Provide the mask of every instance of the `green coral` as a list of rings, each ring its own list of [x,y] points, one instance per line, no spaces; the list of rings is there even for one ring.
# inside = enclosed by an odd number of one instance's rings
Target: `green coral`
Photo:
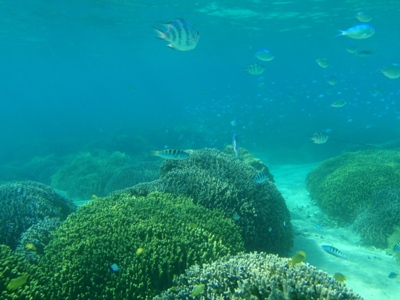
[[[90,199],[93,194],[99,196],[106,196],[105,188],[108,182],[116,172],[130,164],[131,160],[130,157],[123,153],[117,151],[110,153],[104,151],[100,151],[96,153],[92,152],[82,152],[70,157],[70,160],[58,170],[59,171],[52,176],[52,186],[58,189],[66,191],[68,196],[74,199]]]
[[[209,210],[201,206],[196,205],[188,198],[161,193],[152,193],[143,198],[121,193],[107,198],[95,200],[82,206],[73,214],[52,234],[50,243],[45,247],[45,257],[39,261],[39,266],[48,277],[47,296],[51,299],[149,299],[172,285],[172,279],[191,265],[211,262],[230,253],[234,254],[245,249],[239,231],[233,220],[225,218],[221,212]],[[119,272],[113,272],[109,267],[115,263],[119,268]]]
[[[105,186],[104,191],[106,194],[110,194],[112,192],[130,187],[135,185],[141,182],[147,182],[155,180],[159,177],[159,170],[161,163],[158,159],[157,161],[146,161],[138,162],[130,166],[122,168],[115,173],[110,179]]]
[[[400,226],[400,189],[387,189],[378,192],[373,198],[369,207],[359,214],[354,223],[355,230],[359,233],[362,238],[364,243],[384,248],[388,247],[388,237],[393,233],[396,226]]]
[[[254,183],[253,179],[257,170],[237,159],[215,149],[205,149],[201,150],[191,150],[189,159],[177,161],[173,160],[166,160],[160,170],[161,178],[150,183],[140,184],[128,190],[134,195],[145,195],[151,191],[162,191],[177,194],[182,194],[193,198],[195,203],[211,209],[218,209],[224,211],[227,216],[234,219],[241,229],[246,249],[250,251],[255,250],[287,255],[293,243],[290,215],[282,196],[273,183],[267,180],[261,184]]]
[[[10,247],[4,245],[0,245],[0,299],[37,299],[35,300],[44,299],[48,299],[43,291],[44,283],[42,274],[37,266],[29,264],[28,262],[21,257],[13,253]],[[27,281],[19,286],[12,286],[12,280],[16,280],[22,276],[27,277]]]
[[[14,249],[17,245],[20,235],[33,225],[40,222],[47,217],[55,217],[61,220],[65,219],[67,215],[76,210],[75,205],[69,200],[58,194],[50,187],[41,183],[29,181],[24,182],[8,183],[0,186],[0,221],[0,244],[5,244]]]
[[[386,150],[370,150],[347,153],[325,161],[308,174],[306,180],[307,188],[310,193],[311,198],[316,201],[323,211],[327,213],[330,217],[338,221],[349,223],[353,222],[360,213],[370,206],[374,196],[378,191],[393,188],[400,186],[400,154],[398,151]]]
[[[328,276],[328,274],[306,263],[298,264],[294,266],[289,264],[290,259],[264,253],[241,253],[235,256],[228,256],[210,264],[206,264],[201,267],[193,266],[175,280],[176,285],[153,299],[155,300],[194,299],[192,294],[198,286],[205,285],[201,292],[194,298],[199,299],[272,299],[276,300],[295,299],[329,299],[333,300],[354,299],[363,299],[359,295],[354,293],[343,284]]]

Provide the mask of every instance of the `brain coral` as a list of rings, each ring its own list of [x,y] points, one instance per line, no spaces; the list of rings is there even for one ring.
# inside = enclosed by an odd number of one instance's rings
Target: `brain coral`
[[[228,256],[210,264],[204,264],[201,268],[197,266],[190,267],[185,274],[178,277],[174,282],[177,284],[153,300],[182,299],[191,299],[196,293],[203,299],[272,299],[276,300],[295,299],[362,299],[359,295],[346,288],[345,284],[339,283],[325,273],[306,263],[299,264],[294,266],[288,264],[290,259],[264,253],[255,253],[245,254],[241,253],[235,256]]]
[[[161,178],[150,183],[138,185],[128,190],[133,194],[145,195],[150,191],[161,191],[189,196],[194,199],[195,203],[209,208],[223,210],[228,217],[235,219],[241,230],[246,249],[250,251],[265,251],[285,255],[289,252],[293,242],[290,215],[282,196],[273,183],[268,180],[260,184],[253,183],[253,179],[257,170],[236,158],[214,149],[205,149],[201,150],[190,151],[190,158],[183,160],[166,160],[160,170]]]
[[[393,188],[400,186],[400,152],[391,150],[370,150],[347,153],[325,161],[308,174],[306,180],[307,188],[310,193],[311,198],[317,202],[321,209],[334,219],[338,221],[350,223],[354,221],[358,214],[364,211],[370,205],[374,195],[381,190]]]
[[[68,214],[74,211],[76,207],[71,201],[58,194],[49,186],[40,183],[29,181],[24,182],[2,184],[0,187],[0,206],[1,204],[0,217],[0,244],[9,245],[13,250],[17,245],[18,240],[21,234],[33,225],[41,221],[47,217],[57,217],[62,220],[66,218]]]
[[[48,277],[49,286],[47,294],[50,299],[147,299],[171,286],[173,278],[192,265],[210,262],[230,253],[236,253],[244,249],[243,242],[240,236],[239,229],[231,219],[225,218],[221,212],[209,210],[201,206],[195,205],[190,199],[162,193],[152,193],[145,197],[136,197],[121,193],[107,198],[95,200],[81,207],[73,214],[52,234],[50,243],[45,247],[45,256],[38,263]],[[110,267],[115,263],[114,272]]]

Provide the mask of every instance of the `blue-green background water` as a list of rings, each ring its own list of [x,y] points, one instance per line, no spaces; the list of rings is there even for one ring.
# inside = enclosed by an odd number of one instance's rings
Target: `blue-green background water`
[[[237,133],[240,146],[267,157],[270,163],[303,162],[318,160],[337,154],[351,145],[385,143],[398,138],[400,121],[400,79],[389,80],[380,71],[381,67],[400,62],[400,5],[398,1],[197,1],[43,1],[4,1],[0,1],[0,133],[1,139],[0,162],[26,161],[36,156],[63,155],[81,150],[93,143],[99,147],[121,135],[139,136],[148,145],[140,150],[144,153],[150,149],[215,147],[221,149],[231,143],[232,134]],[[165,41],[156,39],[153,28],[176,18],[184,18],[200,31],[200,40],[196,50],[183,52],[167,49]],[[354,15],[360,11],[367,11],[377,34],[365,40],[353,40],[344,36],[336,37],[338,32],[360,23]],[[264,48],[271,50],[276,58],[265,64],[266,70],[261,76],[252,76],[243,72],[244,66],[258,61],[253,54]],[[327,131],[331,137],[325,145],[314,145],[308,138],[315,131]],[[353,44],[360,50],[369,50],[374,53],[366,58],[347,53],[345,47]],[[331,108],[330,103],[344,98],[348,105],[338,109]],[[328,58],[331,67],[322,69],[315,61],[319,58]],[[326,82],[333,75],[339,81],[333,87]],[[112,150],[126,152],[134,151],[114,145]],[[232,120],[237,122],[236,126],[231,125]]]

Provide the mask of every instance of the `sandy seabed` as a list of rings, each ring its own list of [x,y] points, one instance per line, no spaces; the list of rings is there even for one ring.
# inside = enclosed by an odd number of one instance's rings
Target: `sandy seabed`
[[[400,276],[391,280],[388,276],[391,272],[400,273],[400,263],[395,260],[393,256],[388,255],[385,250],[363,246],[360,241],[360,237],[351,230],[351,226],[344,228],[336,226],[311,200],[305,185],[305,179],[307,175],[318,164],[309,164],[305,165],[284,165],[270,166],[270,171],[274,176],[276,186],[282,194],[291,213],[293,227],[295,235],[293,251],[293,255],[300,250],[306,252],[307,256],[305,261],[326,272],[331,276],[338,271],[347,277],[346,285],[367,300],[400,300]],[[331,255],[322,250],[321,245],[331,245],[338,249],[347,256],[347,260]]]

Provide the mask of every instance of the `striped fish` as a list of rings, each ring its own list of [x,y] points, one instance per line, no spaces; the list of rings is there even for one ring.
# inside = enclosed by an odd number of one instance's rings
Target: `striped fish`
[[[181,51],[187,51],[195,49],[199,40],[200,36],[198,31],[189,23],[182,19],[177,19],[167,23],[163,23],[167,30],[164,32],[160,30],[155,28],[157,34],[157,38],[165,40],[169,42],[168,47]]]
[[[334,256],[339,257],[345,259],[347,259],[347,257],[340,251],[336,248],[332,246],[326,245],[322,245],[321,248],[326,252]]]
[[[266,174],[265,174],[261,172],[257,173],[254,177],[253,182],[257,184],[259,184],[265,181],[267,177]]]
[[[186,152],[182,150],[172,149],[164,149],[166,150],[156,151],[152,151],[152,155],[162,157],[160,158],[176,160],[181,160],[189,158],[189,153]]]

